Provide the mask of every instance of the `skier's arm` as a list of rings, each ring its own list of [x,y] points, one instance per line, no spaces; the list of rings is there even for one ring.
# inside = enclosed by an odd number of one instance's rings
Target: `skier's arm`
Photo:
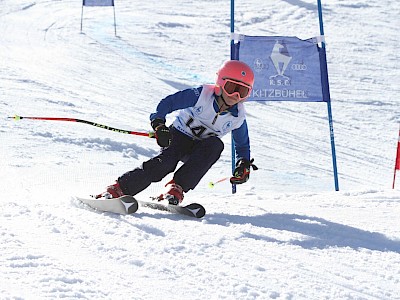
[[[235,144],[236,158],[236,167],[233,173],[233,177],[230,178],[230,182],[233,184],[241,184],[247,182],[249,178],[251,167],[254,171],[258,169],[253,163],[255,159],[250,159],[250,149],[248,131],[246,119],[239,128],[232,131],[233,139]]]
[[[248,128],[246,120],[244,120],[243,124],[238,128],[232,131],[233,138],[235,145],[236,159],[237,161],[242,158],[247,159],[245,160],[250,160],[250,145],[248,132]]]
[[[202,86],[201,87],[183,90],[176,93],[168,96],[160,101],[156,109],[156,112],[150,115],[150,120],[152,121],[158,119],[165,123],[166,115],[174,111],[185,108],[194,106],[196,102],[197,102],[202,90]]]

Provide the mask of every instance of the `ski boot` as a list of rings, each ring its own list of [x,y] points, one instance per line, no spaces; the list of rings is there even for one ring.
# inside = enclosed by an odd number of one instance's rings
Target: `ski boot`
[[[184,196],[182,187],[174,182],[172,179],[171,181],[166,184],[167,190],[168,190],[165,194],[161,195],[162,199],[159,200],[167,200],[169,204],[173,205],[177,205],[181,203],[183,200]]]
[[[122,191],[118,182],[116,182],[116,183],[107,187],[106,191],[102,193],[95,196],[96,199],[102,198],[107,199],[118,198],[124,195],[124,194]]]

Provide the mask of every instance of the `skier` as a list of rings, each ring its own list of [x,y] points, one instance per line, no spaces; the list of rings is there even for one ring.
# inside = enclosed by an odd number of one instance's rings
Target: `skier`
[[[174,172],[178,164],[181,160],[183,164],[173,175],[173,179],[166,184],[166,193],[159,196],[159,200],[165,199],[171,204],[177,205],[183,201],[184,193],[194,189],[205,174],[219,158],[225,146],[220,138],[232,130],[236,153],[236,167],[230,180],[231,184],[243,184],[249,179],[250,168],[257,169],[250,158],[250,146],[244,106],[242,102],[250,95],[254,81],[254,74],[249,66],[239,61],[231,60],[224,63],[218,71],[215,85],[205,85],[195,88],[183,90],[168,96],[160,101],[155,112],[150,115],[151,125],[155,132],[155,136],[158,144],[162,148],[160,154],[143,163],[142,166],[126,173],[119,177],[115,184],[108,186],[105,192],[96,196],[96,198],[115,198],[125,195],[135,195],[145,189],[153,182],[159,182],[170,173]],[[181,110],[171,126],[166,126],[166,115],[177,110]]]

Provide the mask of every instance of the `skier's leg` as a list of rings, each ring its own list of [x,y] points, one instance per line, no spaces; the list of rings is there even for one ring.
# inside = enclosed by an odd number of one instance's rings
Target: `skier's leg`
[[[168,148],[163,148],[159,155],[143,163],[142,166],[135,169],[124,174],[117,179],[124,194],[135,195],[148,187],[153,182],[159,182],[168,174],[174,171],[181,158],[191,147],[192,141],[182,134],[173,129],[172,132],[173,136],[171,144]]]
[[[212,137],[205,139],[198,142],[195,145],[192,152],[184,164],[175,172],[173,181],[182,187],[184,192],[194,189],[201,179],[207,172],[215,162],[219,159],[222,152],[224,148],[224,145],[220,138],[216,137]]]

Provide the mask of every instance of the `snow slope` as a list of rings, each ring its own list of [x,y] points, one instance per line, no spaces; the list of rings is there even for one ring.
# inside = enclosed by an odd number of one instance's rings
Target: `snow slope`
[[[114,37],[112,8],[84,8],[83,33],[80,33],[81,0],[0,0],[0,138],[2,198],[0,202],[0,299],[400,299],[400,183],[391,190],[399,124],[399,83],[400,55],[395,47],[400,41],[398,32],[400,3],[396,0],[367,1],[330,0],[323,3],[340,191],[334,190],[326,105],[322,103],[246,103],[253,155],[259,169],[233,196],[226,181],[210,189],[208,183],[230,175],[230,139],[226,136],[224,154],[195,190],[186,195],[185,202],[201,202],[207,209],[206,218],[195,220],[143,208],[136,216],[125,216],[95,212],[72,200],[71,196],[98,193],[119,176],[158,152],[154,139],[120,134],[80,123],[22,120],[16,121],[6,118],[13,115],[78,118],[129,130],[150,131],[148,118],[161,98],[182,88],[213,82],[217,67],[229,57],[230,2],[221,0],[144,2],[116,1],[117,33]],[[284,35],[308,38],[319,34],[316,0],[259,1],[236,2],[236,32],[252,35]],[[163,186],[160,182],[138,195],[143,199],[159,193]]]

